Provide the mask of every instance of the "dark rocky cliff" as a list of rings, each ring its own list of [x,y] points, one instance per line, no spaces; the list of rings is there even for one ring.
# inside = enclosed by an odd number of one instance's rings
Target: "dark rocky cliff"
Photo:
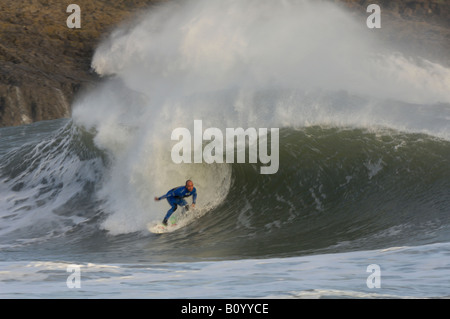
[[[73,98],[80,88],[96,81],[96,76],[90,69],[91,58],[99,40],[118,23],[126,19],[138,10],[153,4],[156,1],[144,0],[78,0],[74,1],[48,0],[1,0],[0,5],[0,126],[9,126],[27,124],[36,121],[52,119],[70,116],[70,106]],[[66,22],[70,14],[65,11],[70,3],[77,3],[81,9],[81,28],[68,29]]]
[[[9,126],[27,124],[36,121],[52,119],[70,116],[72,100],[80,88],[94,84],[98,79],[90,68],[91,59],[97,44],[114,26],[130,17],[135,12],[158,2],[150,0],[78,0],[74,1],[48,0],[1,0],[0,5],[0,126]],[[374,2],[382,7],[382,36],[394,45],[401,45],[403,49],[412,48],[422,50],[425,57],[435,58],[446,64],[450,64],[450,1],[438,0],[407,1],[383,0],[332,0],[346,7],[363,19],[367,18],[366,7]],[[78,4],[82,8],[81,16],[82,26],[79,30],[67,28],[66,21],[70,13],[66,12],[67,6],[72,3]]]

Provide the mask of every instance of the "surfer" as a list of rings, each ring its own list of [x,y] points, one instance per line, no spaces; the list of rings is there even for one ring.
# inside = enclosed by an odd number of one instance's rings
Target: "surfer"
[[[183,207],[187,210],[189,209],[189,205],[187,203],[183,198],[191,196],[193,197],[192,207],[195,207],[196,197],[197,199],[197,193],[192,181],[187,179],[185,186],[181,186],[174,188],[170,190],[164,195],[160,197],[155,197],[155,201],[159,201],[162,199],[166,199],[171,206],[166,215],[162,223],[166,226],[168,220],[172,214],[177,209],[178,205]]]

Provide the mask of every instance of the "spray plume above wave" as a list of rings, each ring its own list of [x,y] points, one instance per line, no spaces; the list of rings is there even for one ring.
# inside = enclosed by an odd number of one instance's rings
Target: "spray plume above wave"
[[[367,29],[366,25],[332,3],[311,1],[185,1],[165,5],[150,11],[142,17],[131,27],[116,30],[97,50],[92,63],[93,68],[101,75],[116,74],[131,88],[154,98],[166,99],[170,96],[183,96],[199,93],[219,91],[236,87],[245,90],[276,88],[346,90],[352,93],[419,103],[448,102],[450,98],[448,91],[450,70],[428,61],[416,65],[401,55],[381,55],[384,49],[375,32]]]
[[[419,131],[449,139],[448,118],[441,118],[439,124],[427,125],[434,112],[448,114],[450,98],[450,70],[436,63],[420,59],[416,62],[398,53],[387,54],[376,34],[363,23],[332,3],[311,1],[184,1],[160,5],[135,19],[133,24],[118,28],[96,51],[91,65],[100,76],[112,75],[121,81],[107,85],[117,96],[101,90],[89,98],[89,103],[80,100],[75,110],[75,118],[88,125],[103,126],[104,121],[128,123],[139,126],[150,125],[160,132],[162,126],[171,130],[176,127],[192,125],[193,119],[200,119],[214,127],[290,127],[321,124],[361,126],[387,126],[395,129]],[[140,97],[140,101],[123,100],[124,91]]]

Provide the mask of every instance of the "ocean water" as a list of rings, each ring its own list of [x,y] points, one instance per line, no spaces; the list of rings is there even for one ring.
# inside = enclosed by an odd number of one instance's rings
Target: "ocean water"
[[[330,2],[286,1],[277,4],[265,1],[188,1],[157,6],[117,29],[97,47],[91,67],[105,79],[95,88],[81,93],[74,102],[71,118],[0,129],[0,298],[449,298],[450,290],[450,69],[436,62],[387,50],[363,23]],[[171,131],[181,127],[193,131],[194,120],[202,120],[204,128],[279,128],[279,170],[274,174],[260,174],[261,163],[173,163]],[[151,234],[147,225],[161,221],[170,206],[152,199],[192,178],[198,193],[197,208],[189,213],[184,226],[165,234]]]

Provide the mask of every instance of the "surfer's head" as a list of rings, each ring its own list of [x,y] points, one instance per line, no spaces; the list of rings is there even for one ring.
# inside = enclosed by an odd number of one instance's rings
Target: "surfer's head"
[[[193,190],[194,186],[192,181],[191,180],[187,180],[186,183],[185,188],[186,186],[186,189],[190,192]]]

